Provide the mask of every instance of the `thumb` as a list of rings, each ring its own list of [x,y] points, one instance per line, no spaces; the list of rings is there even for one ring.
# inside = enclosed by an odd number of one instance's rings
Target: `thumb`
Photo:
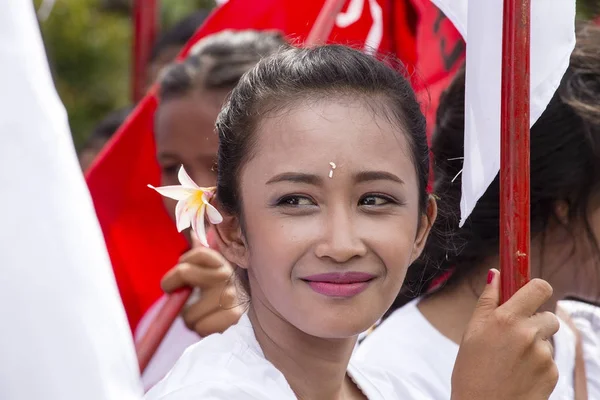
[[[490,269],[488,273],[487,284],[479,299],[472,317],[472,321],[480,321],[487,318],[500,304],[500,272],[495,269]]]

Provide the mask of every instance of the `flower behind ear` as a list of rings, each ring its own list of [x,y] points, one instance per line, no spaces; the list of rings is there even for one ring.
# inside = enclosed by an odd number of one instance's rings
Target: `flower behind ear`
[[[186,172],[182,165],[178,174],[180,185],[157,187],[150,185],[147,186],[164,196],[178,201],[176,208],[176,225],[179,232],[191,227],[196,237],[204,246],[208,247],[205,226],[205,213],[211,224],[220,224],[223,219],[219,211],[209,203],[215,192],[215,187],[204,188],[197,185]]]

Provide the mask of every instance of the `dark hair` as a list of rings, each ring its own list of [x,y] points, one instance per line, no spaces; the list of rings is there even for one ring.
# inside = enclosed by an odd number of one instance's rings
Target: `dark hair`
[[[84,146],[84,149],[96,147],[102,145],[112,137],[130,114],[134,107],[132,106],[128,106],[123,108],[113,111],[103,118],[95,127],[91,133]]]
[[[221,90],[232,90],[243,74],[254,66],[260,59],[277,51],[287,43],[281,34],[275,31],[267,31],[245,30],[240,31],[226,30],[200,40],[191,50],[187,58],[182,62],[176,62],[166,67],[159,78],[159,98],[163,101],[184,96],[196,89]]]
[[[174,25],[160,35],[152,49],[149,60],[151,62],[155,61],[165,49],[173,46],[178,47],[183,47],[193,36],[199,27],[204,23],[210,12],[209,10],[202,9],[193,13],[179,21]]]
[[[530,142],[531,194],[531,236],[543,238],[550,221],[561,223],[555,212],[556,202],[563,201],[569,205],[569,222],[578,219],[584,222],[588,237],[598,251],[597,241],[587,219],[588,202],[600,185],[600,27],[587,25],[578,29],[576,48],[572,54],[569,67],[557,91],[543,114],[531,129]],[[425,257],[411,267],[396,307],[417,295],[433,281],[452,268],[452,274],[446,284],[451,285],[468,276],[489,258],[499,253],[499,177],[495,179],[481,198],[462,228],[458,228],[460,209],[462,158],[464,153],[465,72],[463,68],[443,95],[437,113],[437,122],[432,142],[432,150],[434,157],[435,193],[439,196],[438,215],[424,253]],[[562,224],[568,233],[573,227]]]
[[[420,195],[419,200],[420,211],[424,212],[428,198],[427,187],[429,160],[426,136],[426,122],[409,82],[400,72],[391,66],[395,64],[391,59],[383,62],[348,47],[337,45],[328,45],[303,49],[291,48],[262,60],[240,80],[221,112],[216,123],[219,139],[217,193],[220,204],[226,212],[240,217],[243,227],[243,219],[238,177],[243,166],[252,155],[257,125],[264,116],[282,109],[294,101],[305,98],[316,99],[332,96],[355,96],[377,104],[369,104],[374,111],[383,113],[391,122],[405,130],[417,175]]]

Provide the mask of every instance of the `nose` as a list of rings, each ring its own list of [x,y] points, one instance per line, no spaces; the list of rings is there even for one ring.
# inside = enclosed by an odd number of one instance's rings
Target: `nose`
[[[349,207],[336,207],[325,214],[323,234],[315,249],[316,256],[320,258],[328,258],[338,263],[346,262],[353,258],[366,256],[367,251],[367,247],[361,238],[360,231],[356,220],[357,218]]]

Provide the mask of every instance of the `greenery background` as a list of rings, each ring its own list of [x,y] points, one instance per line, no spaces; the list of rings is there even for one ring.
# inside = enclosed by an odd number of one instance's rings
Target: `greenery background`
[[[130,104],[131,90],[130,86],[132,42],[131,0],[56,0],[52,10],[47,19],[40,21],[41,28],[58,91],[68,111],[73,136],[76,147],[80,148],[96,123],[111,111]],[[165,29],[195,10],[201,8],[211,8],[215,5],[213,0],[158,0],[161,4],[160,16],[161,28]],[[577,0],[579,16],[585,18],[600,14],[600,0]],[[37,10],[44,0],[34,0]]]
[[[107,115],[111,111],[131,104],[132,33],[131,0],[56,0],[51,12],[46,20],[40,21],[41,29],[58,92],[67,109],[74,141],[77,148],[81,147],[97,122]],[[162,0],[160,12],[161,29],[166,29],[198,8],[213,8],[214,0]],[[44,0],[33,0],[37,10]]]

